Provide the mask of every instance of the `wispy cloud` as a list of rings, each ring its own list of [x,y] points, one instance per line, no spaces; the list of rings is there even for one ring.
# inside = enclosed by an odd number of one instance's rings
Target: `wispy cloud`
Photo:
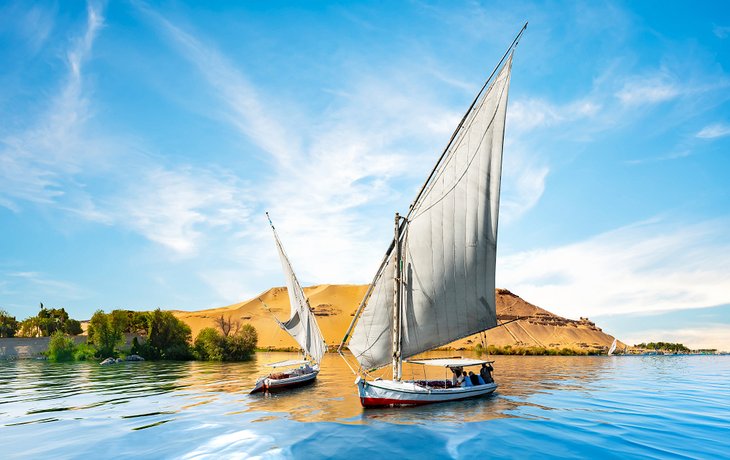
[[[281,122],[285,115],[267,111],[263,100],[268,97],[259,89],[214,46],[143,5],[141,9],[174,45],[180,54],[202,73],[226,110],[237,115],[227,119],[274,160],[271,173],[264,182],[253,184],[260,199],[254,206],[259,211],[270,210],[281,231],[302,279],[332,282],[359,282],[370,277],[387,242],[390,217],[382,214],[382,231],[373,231],[378,227],[370,214],[373,209],[390,203],[395,210],[395,198],[404,203],[410,198],[400,196],[391,186],[395,177],[411,181],[428,173],[428,163],[421,162],[414,168],[409,162],[422,158],[432,161],[436,154],[423,148],[446,140],[459,116],[422,96],[418,82],[399,70],[384,69],[380,75],[364,74],[331,92],[333,99],[325,112],[309,116],[305,125],[293,121]],[[246,226],[247,241],[240,241],[238,254],[261,254],[260,260],[275,260],[267,228],[263,220],[254,218]],[[292,104],[289,111],[305,111],[300,102]],[[368,260],[373,263],[352,265],[351,260]]]
[[[244,185],[237,179],[223,172],[185,167],[173,170],[149,164],[135,181],[125,185],[125,190],[111,199],[106,208],[114,211],[111,217],[116,225],[129,228],[182,256],[194,256],[205,230],[218,228],[232,232],[249,218],[251,198]]]
[[[70,174],[79,172],[85,160],[93,160],[94,154],[84,147],[85,140],[80,133],[82,126],[89,116],[88,101],[83,91],[82,68],[91,51],[95,37],[104,21],[100,9],[89,2],[87,10],[87,22],[81,35],[72,39],[66,58],[68,70],[62,89],[52,101],[48,109],[35,124],[22,133],[5,133],[0,141],[0,203],[14,211],[19,211],[19,200],[41,203],[51,203],[64,194],[64,183]]]
[[[730,295],[725,286],[730,267],[730,262],[724,255],[730,251],[730,246],[723,236],[728,226],[727,220],[688,224],[656,220],[637,224],[601,234],[583,241],[560,247],[519,253],[501,257],[498,263],[498,284],[514,290],[527,299],[567,317],[591,316],[601,314],[695,308],[730,303]]]
[[[92,293],[88,290],[70,282],[53,279],[44,273],[33,271],[15,271],[2,273],[2,277],[5,281],[0,284],[0,295],[7,298],[24,298],[35,297],[31,300],[36,306],[40,302],[54,302],[47,306],[62,307],[64,302],[78,301],[89,297]],[[4,304],[3,306],[15,309],[28,310],[29,305]]]
[[[730,26],[726,26],[714,25],[713,28],[713,32],[715,36],[721,39],[724,39],[730,36]]]
[[[518,99],[511,103],[508,115],[509,129],[522,133],[538,128],[548,127],[578,120],[590,118],[597,114],[601,107],[599,103],[586,99],[581,99],[562,105],[556,105],[540,98],[529,98],[525,99]]]
[[[137,2],[138,9],[146,14],[172,41],[178,48],[181,55],[192,63],[216,92],[225,109],[224,118],[244,135],[251,139],[266,152],[273,155],[282,163],[286,163],[293,153],[299,149],[299,143],[296,134],[286,129],[270,111],[269,107],[263,102],[251,82],[221,53],[213,46],[205,43],[191,33],[182,29],[143,3]]]
[[[626,81],[624,85],[615,95],[624,105],[631,106],[639,106],[659,103],[673,99],[680,95],[680,88],[675,78],[670,74],[666,72],[662,72],[653,75],[638,77],[634,77]]]
[[[715,123],[705,127],[696,134],[696,137],[704,139],[712,139],[726,136],[730,135],[730,124],[722,123]]]

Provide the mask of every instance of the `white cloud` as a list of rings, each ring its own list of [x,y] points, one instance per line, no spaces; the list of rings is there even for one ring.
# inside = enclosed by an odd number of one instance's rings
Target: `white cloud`
[[[503,184],[500,202],[500,223],[507,224],[514,222],[531,209],[538,203],[544,192],[547,177],[550,171],[549,167],[534,159],[534,155],[528,155],[523,152],[523,148],[519,144],[509,142],[506,149],[510,153],[504,157],[503,176]]]
[[[510,131],[524,132],[539,128],[552,126],[581,119],[591,118],[597,114],[602,107],[598,102],[588,99],[579,99],[563,105],[556,105],[539,98],[517,99],[510,103],[508,114],[508,125]]]
[[[696,137],[704,139],[712,139],[726,136],[730,135],[730,125],[723,123],[715,123],[705,127],[696,134]]]
[[[653,311],[703,307],[730,303],[730,293],[727,289],[727,280],[730,275],[730,261],[726,256],[730,251],[730,245],[723,236],[728,228],[727,220],[683,225],[658,221],[650,221],[604,233],[583,241],[560,247],[525,252],[499,257],[497,273],[499,285],[513,290],[526,299],[556,313],[573,318],[603,314]]]
[[[615,95],[625,106],[639,106],[659,103],[673,99],[677,97],[681,94],[681,90],[674,77],[666,72],[660,72],[653,75],[630,78],[624,85]]]
[[[730,36],[730,27],[728,26],[724,26],[714,25],[713,29],[713,33],[720,39],[724,39]]]
[[[263,103],[253,86],[244,75],[215,48],[204,43],[190,33],[178,27],[168,20],[141,3],[138,7],[157,23],[179,49],[182,56],[189,60],[206,79],[209,85],[215,90],[226,109],[223,117],[243,134],[255,142],[258,146],[284,163],[299,147],[297,137],[293,132],[288,132],[269,111],[267,104]]]
[[[378,220],[373,219],[373,209],[406,207],[410,198],[395,192],[391,184],[396,177],[415,183],[421,176],[425,177],[439,152],[433,146],[447,140],[460,115],[430,102],[412,76],[400,70],[385,70],[379,75],[367,74],[346,82],[344,87],[329,92],[334,98],[325,112],[309,117],[305,126],[284,126],[277,114],[264,111],[263,97],[246,76],[215,48],[157,14],[141,7],[172,40],[179,52],[204,74],[211,88],[237,116],[228,120],[274,159],[273,170],[263,183],[253,184],[260,199],[256,207],[270,210],[301,279],[305,282],[361,282],[371,277],[384,250],[391,227],[389,214],[378,213]],[[256,254],[271,267],[276,265],[271,237],[263,219],[252,218],[245,226],[245,241],[241,238],[236,252],[243,258]],[[355,260],[371,262],[353,264]]]
[[[0,153],[0,204],[14,211],[19,211],[18,200],[24,200],[39,203],[52,203],[65,194],[69,176],[98,161],[97,155],[87,147],[91,143],[80,133],[84,123],[89,117],[88,101],[83,92],[82,65],[90,54],[94,40],[104,21],[100,11],[89,3],[87,22],[83,33],[73,40],[66,57],[68,72],[65,83],[59,94],[53,99],[46,113],[30,128],[19,134],[5,134],[1,140],[2,146]]]
[[[247,221],[250,213],[251,199],[248,192],[240,181],[222,172],[186,167],[173,170],[151,165],[145,168],[138,179],[125,185],[126,189],[105,205],[117,225],[132,229],[150,240],[160,244],[178,254],[186,256],[194,255],[206,229],[219,228],[233,232],[237,226]]]

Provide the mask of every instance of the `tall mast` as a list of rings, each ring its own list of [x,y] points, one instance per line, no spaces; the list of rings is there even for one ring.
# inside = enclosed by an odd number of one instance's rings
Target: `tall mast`
[[[401,331],[402,327],[401,314],[401,253],[400,230],[400,224],[401,216],[397,212],[395,215],[395,238],[394,236],[395,250],[394,285],[393,314],[392,353],[393,361],[392,365],[393,369],[393,379],[399,381],[401,378],[402,365],[401,352]]]

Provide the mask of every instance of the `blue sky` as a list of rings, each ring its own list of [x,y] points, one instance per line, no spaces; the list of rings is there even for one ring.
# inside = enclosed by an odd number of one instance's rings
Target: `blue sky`
[[[0,306],[22,318],[35,313],[38,303],[65,307],[77,318],[88,318],[96,308],[208,308],[239,302],[283,281],[264,211],[269,210],[303,284],[370,282],[391,234],[393,212],[404,212],[475,93],[525,20],[531,23],[514,57],[504,158],[497,284],[559,315],[608,321],[607,331],[627,341],[683,340],[691,345],[730,348],[730,325],[703,311],[730,311],[730,7],[720,2],[562,2],[368,2],[360,3],[212,2],[124,2],[7,2],[0,5],[0,254]]]

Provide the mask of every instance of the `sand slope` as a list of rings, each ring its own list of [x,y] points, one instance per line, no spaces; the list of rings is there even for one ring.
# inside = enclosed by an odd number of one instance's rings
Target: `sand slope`
[[[491,330],[486,333],[486,344],[499,346],[538,346],[580,349],[609,347],[614,338],[586,319],[571,320],[560,317],[529,303],[504,288],[496,290],[498,320],[505,323],[518,317],[525,318]],[[271,313],[267,312],[258,298],[219,308],[193,312],[173,311],[175,315],[190,325],[194,338],[202,328],[214,326],[215,318],[223,316],[251,324],[258,330],[260,348],[272,347],[279,349],[297,347],[296,343],[272,320],[271,312],[283,321],[288,319],[289,305],[287,290],[282,287],[274,287],[262,293],[259,298],[270,307]],[[368,285],[318,285],[304,288],[327,343],[333,347],[339,344],[366,290]],[[449,348],[472,348],[483,341],[478,334],[450,344]]]

